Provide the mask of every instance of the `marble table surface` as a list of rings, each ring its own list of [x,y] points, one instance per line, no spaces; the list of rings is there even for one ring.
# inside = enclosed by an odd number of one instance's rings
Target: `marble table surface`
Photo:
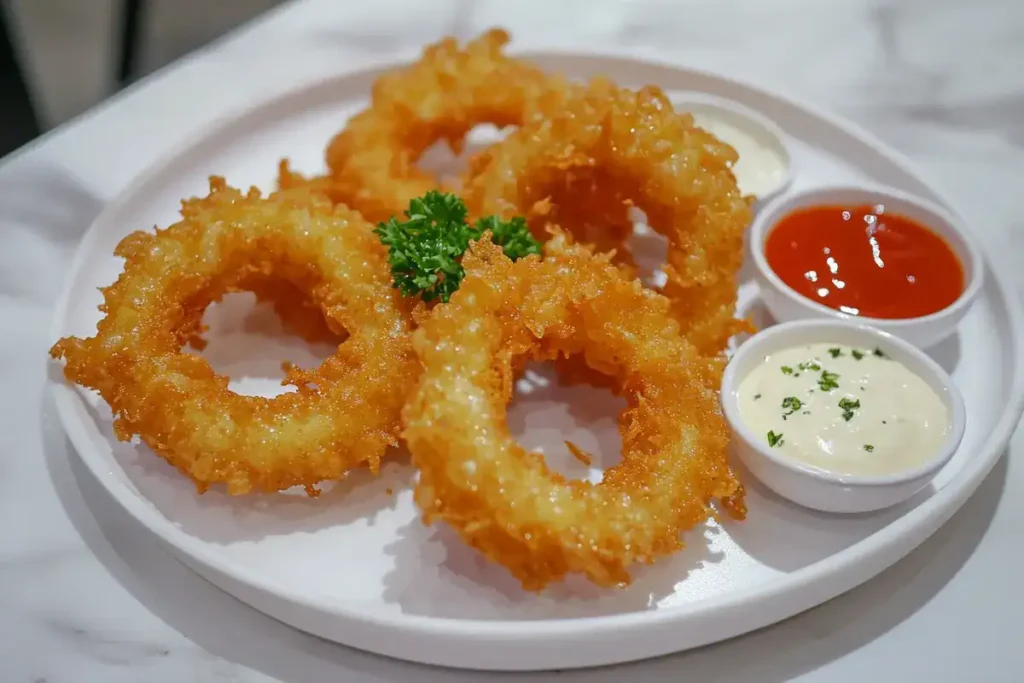
[[[449,33],[468,36],[496,23],[507,26],[525,47],[612,45],[742,77],[819,104],[860,123],[911,157],[980,231],[980,239],[1005,267],[1016,267],[1015,286],[1024,290],[1021,184],[1024,175],[1024,4],[1011,0],[832,0],[703,0],[699,2],[578,0],[347,2],[307,0],[291,3],[142,82],[0,163],[0,380],[0,679],[6,682],[359,681],[562,681],[679,680],[741,683],[881,681],[1021,681],[1024,659],[1014,595],[1018,568],[1024,560],[1024,435],[1019,435],[978,492],[941,531],[880,577],[834,601],[775,627],[698,651],[629,666],[522,677],[453,672],[393,662],[321,641],[281,625],[223,594],[179,564],[113,502],[73,456],[43,392],[50,311],[77,241],[93,217],[146,166],[212,120],[253,99],[371,58],[412,55],[421,43]]]

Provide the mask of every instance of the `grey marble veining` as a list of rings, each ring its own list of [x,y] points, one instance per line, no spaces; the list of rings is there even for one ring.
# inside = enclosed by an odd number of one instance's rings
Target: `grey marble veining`
[[[63,683],[321,681],[505,681],[524,677],[449,672],[386,661],[302,635],[227,597],[182,566],[115,504],[73,455],[42,390],[51,306],[78,236],[101,206],[153,158],[211,117],[245,101],[245,93],[309,63],[406,54],[445,32],[468,36],[497,23],[512,29],[518,46],[615,46],[734,74],[848,116],[911,157],[960,209],[998,260],[1008,265],[1023,292],[1024,213],[1020,200],[1024,163],[1024,4],[1011,0],[906,0],[654,1],[570,0],[341,3],[307,0],[293,4],[0,165],[0,236],[22,246],[0,250],[0,383],[0,650],[0,681]],[[628,667],[527,678],[564,681],[679,680],[767,683],[792,680],[832,683],[867,680],[1016,681],[1024,663],[1015,613],[1006,603],[1016,590],[1024,524],[1024,476],[1019,461],[1021,439],[960,513],[923,547],[873,581],[821,608],[762,632],[703,650]],[[187,90],[204,105],[160,113],[173,94]],[[165,133],[158,137],[130,127],[145,119]]]

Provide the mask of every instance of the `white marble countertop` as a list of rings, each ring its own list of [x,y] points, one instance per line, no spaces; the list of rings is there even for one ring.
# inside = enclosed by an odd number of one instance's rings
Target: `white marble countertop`
[[[221,593],[178,563],[112,501],[72,455],[43,393],[50,310],[77,240],[93,217],[143,168],[213,119],[273,90],[287,88],[366,58],[414,54],[422,43],[448,33],[468,36],[497,23],[512,29],[518,47],[618,45],[734,74],[847,115],[909,155],[981,232],[981,240],[1005,267],[1024,246],[1020,192],[1024,160],[1024,5],[1014,0],[906,0],[622,2],[603,0],[440,1],[430,2],[306,0],[290,4],[139,84],[0,163],[0,314],[4,331],[0,339],[0,551],[0,680],[15,682],[235,681],[499,681],[518,677],[444,671],[393,662],[317,640],[277,623]],[[692,680],[738,683],[882,681],[1021,681],[1024,661],[1014,595],[1018,567],[1024,559],[1024,435],[1020,435],[979,491],[943,529],[898,565],[845,596],[773,628],[698,651],[626,667],[523,677],[531,681]],[[1016,285],[1024,291],[1024,277],[1017,266]]]

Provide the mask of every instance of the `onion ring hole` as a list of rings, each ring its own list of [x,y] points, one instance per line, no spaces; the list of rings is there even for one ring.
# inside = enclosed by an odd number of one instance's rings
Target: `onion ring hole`
[[[468,161],[474,156],[488,147],[505,139],[517,127],[509,126],[501,128],[489,123],[481,123],[472,128],[462,141],[459,149],[454,149],[445,139],[439,139],[421,153],[416,162],[417,168],[434,176],[442,187],[457,191],[460,186],[460,179],[467,169]]]
[[[202,336],[206,343],[203,349],[192,351],[207,361],[216,373],[230,378],[229,389],[241,395],[262,396],[269,397],[296,390],[295,385],[281,385],[286,376],[283,364],[288,363],[304,369],[314,369],[330,356],[347,335],[335,335],[324,327],[325,335],[305,340],[299,330],[293,329],[276,313],[271,302],[258,299],[253,292],[241,291],[226,294],[221,301],[212,303],[204,312],[203,323],[206,329]],[[323,320],[322,312],[311,310]],[[286,284],[278,281],[278,286]]]
[[[621,459],[622,440],[618,430],[618,417],[627,406],[627,402],[606,388],[579,384],[565,385],[560,383],[553,363],[532,362],[528,364],[515,385],[515,394],[507,412],[507,423],[511,434],[526,451],[542,453],[549,468],[569,479],[585,479],[597,484],[601,481],[603,470],[619,463]]]

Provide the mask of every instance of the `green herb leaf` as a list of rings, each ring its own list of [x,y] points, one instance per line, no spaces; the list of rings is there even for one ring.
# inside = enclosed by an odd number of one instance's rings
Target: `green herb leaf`
[[[799,363],[799,369],[803,371],[804,370],[808,370],[817,372],[821,370],[821,366],[816,362],[813,361],[809,362]]]
[[[782,373],[788,375],[792,375],[794,371],[792,367],[788,366],[782,366],[781,369]]]
[[[842,355],[842,349],[837,347],[833,348],[827,349],[832,358],[837,358]]]
[[[860,408],[860,403],[859,399],[852,399],[844,398],[839,401],[838,405],[843,411],[842,416],[844,420],[849,421],[854,415],[854,410]]]
[[[520,217],[505,222],[493,217],[482,218],[471,228],[466,222],[467,211],[463,201],[454,194],[429,191],[422,197],[411,200],[404,222],[395,217],[378,225],[374,232],[389,249],[389,259],[394,285],[405,296],[421,295],[424,301],[440,300],[446,303],[453,292],[457,290],[465,274],[460,261],[470,242],[480,238],[485,230],[491,230],[493,242],[503,248],[506,255],[514,260],[526,255],[540,253],[540,245],[529,232],[524,219]]]
[[[877,347],[872,352],[874,356],[881,358],[887,358],[887,355]]]
[[[782,401],[782,408],[785,409],[798,410],[802,407],[802,403],[798,397],[791,396],[785,397]]]
[[[838,384],[836,380],[839,378],[839,374],[827,371],[822,371],[818,384],[819,388],[823,391],[829,391],[838,388]]]
[[[874,450],[874,446],[870,444],[865,444],[863,447],[865,451],[869,452],[873,452]]]
[[[861,360],[864,356],[865,355],[862,351],[855,349],[851,350],[851,355],[857,360]]]
[[[769,431],[767,434],[767,438],[769,446],[772,447],[780,446],[784,443],[783,438],[783,434],[781,433],[776,434],[774,431]]]
[[[762,394],[758,393],[759,394],[755,394],[753,398],[755,400],[757,400],[761,398]]]

